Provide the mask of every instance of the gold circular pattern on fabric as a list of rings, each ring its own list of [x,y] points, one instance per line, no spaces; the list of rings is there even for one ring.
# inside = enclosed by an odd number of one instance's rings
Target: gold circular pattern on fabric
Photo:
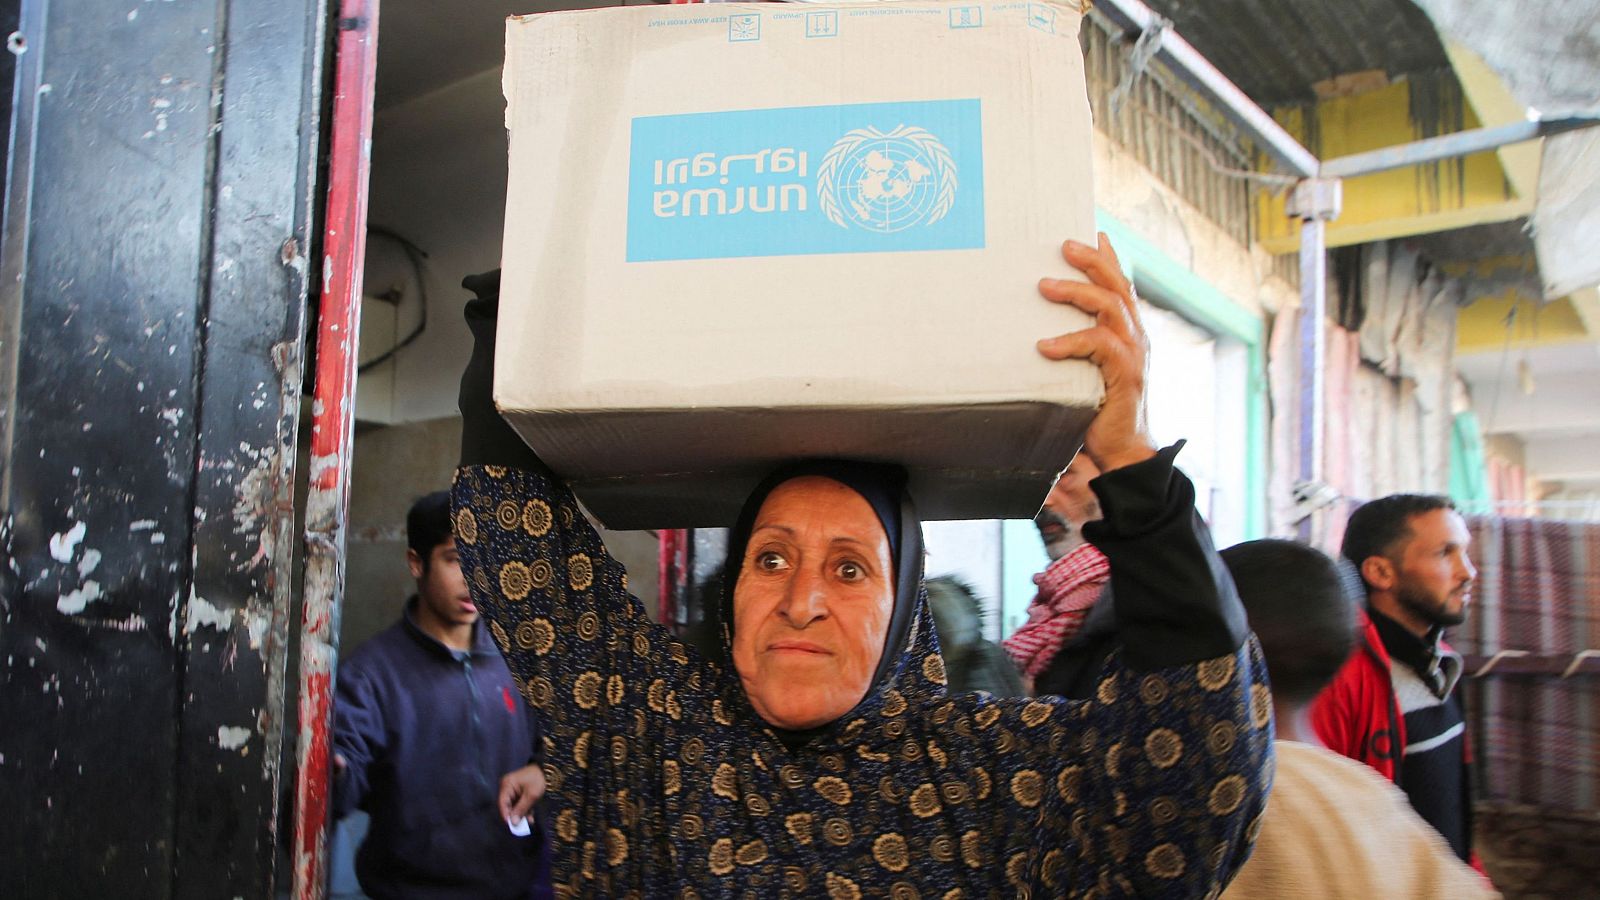
[[[853,838],[853,830],[849,822],[842,818],[835,817],[826,819],[821,830],[826,841],[834,846],[843,847],[848,845]]]
[[[653,712],[664,712],[664,701],[666,689],[663,679],[656,678],[648,685],[646,695],[647,705]]]
[[[574,810],[569,809],[563,811],[557,816],[556,825],[557,836],[564,842],[570,843],[576,841],[578,833],[577,818]]]
[[[973,718],[980,729],[987,729],[997,721],[1001,714],[1001,710],[998,705],[991,704],[978,711]]]
[[[922,673],[925,679],[936,685],[947,685],[947,674],[942,657],[937,654],[930,654],[924,657],[922,665]]]
[[[1165,728],[1156,728],[1147,734],[1144,743],[1145,753],[1152,764],[1159,769],[1166,769],[1176,764],[1181,757],[1183,749],[1182,739],[1175,731]]]
[[[495,518],[500,527],[506,530],[514,530],[520,525],[521,517],[521,511],[516,502],[506,499],[498,504],[495,511]]]
[[[813,816],[809,813],[794,813],[785,818],[785,827],[789,834],[799,843],[803,845],[809,845],[813,839],[812,830]]]
[[[643,633],[635,633],[632,639],[632,648],[635,655],[641,657],[648,657],[650,654],[650,645],[649,641]]]
[[[507,468],[502,466],[494,465],[485,465],[483,468],[484,472],[493,478],[499,479],[504,477],[507,473]]]
[[[930,783],[923,783],[913,790],[910,797],[910,808],[913,814],[921,818],[928,818],[938,813],[942,808],[936,787]]]
[[[833,872],[828,872],[825,879],[829,900],[860,900],[862,895],[858,886],[850,879]]]
[[[1014,733],[1009,729],[1003,727],[998,729],[995,743],[996,751],[1001,755],[1008,755],[1016,749],[1017,745],[1017,740]]]
[[[551,510],[548,504],[538,499],[534,499],[525,503],[521,515],[521,526],[531,536],[536,538],[544,536],[549,530],[553,522]]]
[[[1042,801],[1044,778],[1038,771],[1026,769],[1016,773],[1011,780],[1011,790],[1013,798],[1017,803],[1026,808],[1034,808]]]
[[[1120,741],[1112,745],[1106,752],[1104,766],[1106,775],[1112,778],[1118,778],[1121,774],[1120,767],[1123,745]]]
[[[980,801],[988,798],[992,789],[992,780],[989,774],[983,766],[978,766],[973,768],[973,775],[976,781],[976,796]]]
[[[1235,746],[1237,734],[1236,726],[1231,722],[1223,720],[1216,723],[1207,731],[1206,742],[1208,751],[1214,755],[1221,756],[1229,754]]]
[[[732,871],[734,854],[732,840],[725,837],[716,840],[712,845],[708,854],[708,865],[711,873],[719,876],[728,874]]]
[[[670,796],[678,793],[681,788],[681,770],[676,760],[666,759],[663,763],[663,788],[665,793]]]
[[[897,882],[891,886],[889,895],[891,900],[920,900],[920,892],[913,886],[904,882]]]
[[[1109,705],[1117,702],[1119,695],[1118,683],[1115,677],[1107,677],[1098,682],[1096,696],[1098,701],[1102,704]]]
[[[1151,801],[1148,807],[1148,813],[1151,821],[1158,826],[1164,826],[1174,821],[1180,813],[1179,805],[1170,797],[1164,796]]]
[[[1244,798],[1247,785],[1245,779],[1238,775],[1231,775],[1219,780],[1210,793],[1208,804],[1208,808],[1212,814],[1222,816],[1231,814],[1238,809]]]
[[[553,567],[547,559],[537,559],[531,565],[529,570],[531,582],[534,589],[543,590],[549,586],[553,578],[554,572]]]
[[[580,615],[576,623],[576,632],[579,638],[585,641],[591,641],[598,635],[600,627],[599,617],[595,611],[589,610]]]
[[[784,786],[792,790],[800,788],[804,783],[805,779],[803,774],[796,766],[790,765],[785,765],[779,768],[779,777]]]
[[[580,769],[588,769],[588,755],[593,736],[591,731],[586,730],[575,739],[572,752],[574,760]]]
[[[934,741],[930,740],[927,745],[927,752],[929,757],[941,768],[945,768],[948,763],[948,757],[944,750]]]
[[[788,866],[782,870],[782,879],[785,887],[791,894],[804,894],[808,885],[808,881],[804,872],[800,867]]]
[[[491,634],[503,654],[508,654],[510,651],[510,641],[504,629],[500,626],[499,622],[490,620],[489,626]]]
[[[929,843],[929,853],[937,861],[943,863],[953,862],[956,852],[956,843],[949,835],[941,834],[934,837]]]
[[[593,569],[590,557],[583,553],[575,553],[568,558],[568,575],[569,585],[573,591],[584,591],[589,589],[593,582]]]
[[[909,862],[909,851],[904,837],[896,833],[887,833],[878,837],[872,844],[872,855],[876,862],[886,870],[896,873],[906,870]]]
[[[536,630],[532,621],[525,621],[517,625],[515,638],[520,649],[529,650],[534,648],[536,641]],[[496,634],[497,641],[503,634],[503,630]]]
[[[1185,860],[1182,852],[1175,844],[1165,843],[1154,848],[1145,856],[1145,870],[1154,877],[1164,879],[1174,879],[1180,876],[1185,869]]]
[[[981,868],[983,864],[982,845],[981,837],[977,831],[969,830],[962,835],[960,845],[962,858],[967,866],[974,869]]]
[[[1250,705],[1252,725],[1257,729],[1262,729],[1267,727],[1271,720],[1272,706],[1270,691],[1265,685],[1257,684],[1252,686],[1251,691]]]
[[[545,676],[537,676],[529,682],[529,700],[537,708],[545,708],[553,701],[554,690],[550,681]]]
[[[719,725],[728,726],[733,724],[732,718],[728,714],[721,699],[713,699],[712,708],[713,720]]]
[[[885,775],[880,780],[878,788],[880,796],[887,802],[891,804],[897,804],[905,799],[905,792],[894,779],[892,775]],[[887,758],[887,754],[883,755]]]
[[[1196,667],[1196,678],[1201,687],[1208,692],[1215,692],[1227,686],[1233,678],[1236,670],[1236,658],[1230,655],[1200,662]]]
[[[532,589],[532,581],[529,569],[526,565],[518,561],[509,561],[502,566],[499,573],[499,582],[502,593],[510,600],[519,601],[525,598]]]
[[[852,798],[852,792],[848,783],[838,777],[830,776],[822,776],[814,782],[813,787],[817,793],[833,804],[842,806],[850,804]]]
[[[1028,727],[1036,727],[1049,719],[1053,712],[1055,707],[1051,704],[1035,701],[1026,705],[1023,709],[1020,717],[1023,724]]]
[[[1072,804],[1079,802],[1083,775],[1083,768],[1073,764],[1062,769],[1058,775],[1056,781],[1058,793],[1065,802]]]
[[[958,782],[945,782],[940,787],[940,794],[945,804],[953,806],[965,803],[970,797],[970,790],[965,784]]]
[[[688,662],[688,656],[685,646],[680,642],[674,641],[669,644],[668,650],[670,658],[676,663],[680,665],[686,665]]]
[[[752,792],[745,795],[744,800],[747,811],[754,817],[767,817],[771,811],[771,807],[768,801],[760,794]]]
[[[704,750],[704,745],[700,739],[692,737],[685,741],[680,752],[680,757],[685,764],[691,767],[697,767],[703,758]]]
[[[759,838],[750,841],[741,846],[735,853],[735,860],[739,865],[748,866],[758,865],[767,859],[768,851],[766,844]]]
[[[679,821],[679,830],[684,840],[692,842],[697,841],[703,836],[703,823],[699,816],[691,813],[683,816]]]
[[[468,545],[476,544],[477,534],[477,522],[469,508],[462,508],[457,510],[454,519],[454,534],[457,539]]]
[[[481,593],[489,593],[492,589],[487,569],[479,568],[473,573],[473,583]]]
[[[669,690],[665,699],[664,707],[669,717],[675,721],[681,720],[681,708],[677,699],[675,691]]]
[[[625,737],[617,735],[612,738],[610,750],[610,757],[612,765],[617,768],[622,767],[626,762],[628,751],[628,745]]]
[[[831,772],[840,773],[844,771],[846,767],[843,757],[837,754],[832,753],[824,755],[819,759],[822,766]]]
[[[897,740],[903,736],[906,732],[906,726],[904,720],[897,718],[892,718],[884,723],[881,730],[885,738],[889,740]]]
[[[1160,675],[1150,674],[1141,680],[1139,690],[1141,699],[1148,705],[1160,705],[1166,701],[1170,693],[1168,684]]]
[[[893,717],[901,715],[907,709],[907,703],[904,697],[899,691],[891,689],[885,693],[883,707],[880,714],[886,717]]]
[[[938,725],[942,725],[946,724],[953,713],[956,705],[952,702],[948,701],[935,709],[930,717],[932,723]]]
[[[1041,867],[1041,877],[1048,886],[1054,887],[1058,885],[1065,856],[1060,849],[1052,849],[1044,855]]]
[[[1012,884],[1020,888],[1026,888],[1026,877],[1029,855],[1028,851],[1019,851],[1011,856],[1007,861],[1005,869],[1007,878]]]
[[[606,846],[608,866],[615,867],[620,865],[628,859],[628,843],[624,834],[618,828],[608,828]]]
[[[964,900],[965,896],[964,890],[960,888],[954,888],[944,894],[941,900]]]
[[[576,679],[573,690],[573,698],[580,708],[587,710],[596,708],[599,703],[602,677],[596,672],[591,670],[580,674]]]
[[[1248,825],[1245,833],[1246,839],[1249,843],[1254,844],[1258,839],[1264,820],[1265,811],[1253,818]]]
[[[901,746],[900,751],[900,755],[903,760],[907,762],[918,762],[922,757],[923,753],[921,747],[913,740],[907,739]]]
[[[573,509],[569,506],[564,505],[560,509],[560,516],[563,529],[571,529],[575,516]]]
[[[621,704],[625,695],[625,684],[623,678],[619,675],[611,675],[607,680],[606,695],[607,703],[612,706],[617,706]]]
[[[735,802],[739,799],[737,771],[730,763],[719,763],[715,770],[712,781],[713,794]]]

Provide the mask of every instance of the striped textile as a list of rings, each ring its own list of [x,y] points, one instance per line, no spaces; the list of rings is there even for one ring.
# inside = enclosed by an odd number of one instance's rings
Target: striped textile
[[[1015,665],[1029,678],[1035,678],[1044,671],[1066,643],[1078,632],[1109,578],[1109,561],[1094,545],[1085,543],[1054,562],[1043,572],[1033,576],[1039,590],[1028,608],[1029,621],[1002,642],[1002,646]]]
[[[1589,648],[1600,649],[1600,524],[1537,519],[1468,516],[1473,539],[1472,558],[1480,570],[1470,617],[1449,639],[1458,652],[1488,657],[1502,650],[1519,650],[1538,655],[1574,655]],[[1592,666],[1574,676],[1497,674],[1467,679],[1465,697],[1475,751],[1479,798],[1493,803],[1524,804],[1552,811],[1600,812],[1600,677]]]

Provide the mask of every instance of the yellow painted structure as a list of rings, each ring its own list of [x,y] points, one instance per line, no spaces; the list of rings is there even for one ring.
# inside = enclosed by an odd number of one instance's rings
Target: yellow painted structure
[[[1534,169],[1530,178],[1526,166],[1528,150],[1518,147],[1348,179],[1344,181],[1343,212],[1327,229],[1328,246],[1341,246],[1443,231],[1524,217],[1532,210],[1537,174],[1537,143],[1531,143]],[[1470,72],[1456,92],[1457,78],[1449,72],[1412,75],[1413,79],[1436,79],[1436,84],[1395,82],[1374,90],[1273,111],[1279,122],[1322,160],[1414,142],[1428,137],[1481,127],[1485,121],[1477,108],[1481,102],[1490,125],[1504,124],[1515,108],[1503,86],[1476,58],[1463,51],[1460,64]],[[1298,249],[1298,226],[1285,213],[1285,199],[1262,192],[1256,197],[1257,235],[1268,252],[1285,253]],[[1460,97],[1456,104],[1442,99],[1431,108],[1412,109],[1414,96]]]
[[[1509,346],[1520,348],[1580,341],[1595,341],[1598,336],[1592,332],[1573,299],[1569,297],[1543,304],[1521,297],[1510,296],[1481,299],[1458,312],[1456,342],[1458,353],[1498,350]]]

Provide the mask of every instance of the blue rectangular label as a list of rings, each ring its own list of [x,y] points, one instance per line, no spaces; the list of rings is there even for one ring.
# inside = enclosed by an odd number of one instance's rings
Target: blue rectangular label
[[[634,118],[631,132],[626,259],[630,262],[787,255],[968,249],[985,247],[981,106],[977,98],[769,109]]]

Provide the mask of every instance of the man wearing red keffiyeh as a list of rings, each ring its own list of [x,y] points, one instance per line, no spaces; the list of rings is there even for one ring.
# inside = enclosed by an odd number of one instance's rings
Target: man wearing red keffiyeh
[[[1022,672],[1032,693],[1039,680],[1063,648],[1078,635],[1110,576],[1106,558],[1083,538],[1082,525],[1101,517],[1098,502],[1087,484],[1100,474],[1086,454],[1079,453],[1053,488],[1035,521],[1052,564],[1033,578],[1039,589],[1028,610],[1030,620],[1002,643],[1007,653]]]

